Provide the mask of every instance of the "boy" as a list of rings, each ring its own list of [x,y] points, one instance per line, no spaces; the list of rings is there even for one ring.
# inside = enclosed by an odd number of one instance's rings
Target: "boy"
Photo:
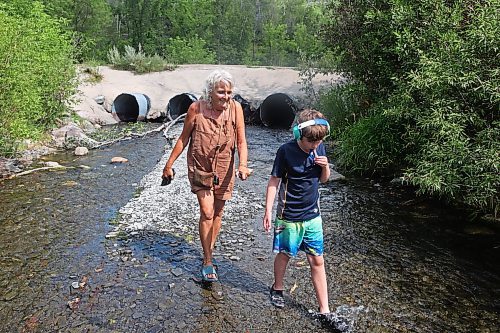
[[[306,254],[311,270],[311,277],[319,307],[319,316],[324,316],[330,312],[328,301],[327,283],[323,255],[323,240],[322,221],[319,209],[319,182],[324,183],[329,179],[330,171],[325,149],[322,140],[328,136],[330,130],[329,125],[322,114],[315,110],[308,109],[300,112],[297,117],[297,125],[293,127],[294,139],[284,144],[278,149],[267,188],[265,214],[263,220],[263,226],[266,231],[271,229],[272,209],[276,194],[278,193],[278,201],[276,219],[274,223],[274,234],[273,249],[276,254],[274,265],[274,282],[270,289],[271,304],[279,308],[283,308],[285,304],[283,295],[284,285],[284,277],[289,258],[297,255],[298,250],[303,250]]]

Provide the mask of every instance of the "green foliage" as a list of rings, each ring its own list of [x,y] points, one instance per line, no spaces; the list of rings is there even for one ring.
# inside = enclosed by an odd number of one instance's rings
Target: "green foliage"
[[[319,110],[321,110],[329,120],[332,125],[331,134],[333,138],[338,138],[352,125],[358,121],[368,116],[371,111],[368,98],[366,96],[366,90],[363,85],[352,83],[347,84],[342,84],[331,89],[321,92],[317,104],[314,106]]]
[[[83,66],[82,67],[81,71],[86,74],[86,78],[84,80],[89,83],[94,84],[102,81],[103,77],[103,76],[100,71],[98,66],[90,64]]]
[[[397,162],[401,159],[403,147],[401,137],[403,130],[398,122],[396,118],[382,114],[377,114],[372,116],[363,118],[346,128],[338,137],[339,144],[337,154],[338,167],[361,173],[371,172],[369,173],[385,174],[391,172],[393,168],[398,168],[399,166]]]
[[[72,49],[70,37],[62,31],[58,22],[45,14],[43,5],[39,1],[18,0],[7,3],[0,2],[0,134],[0,155],[13,155],[23,139],[37,139],[67,114],[67,103],[75,91],[76,85],[76,74],[72,59]]]
[[[286,24],[280,24],[266,23],[263,27],[263,39],[264,43],[265,55],[270,65],[279,66],[287,65],[286,61],[287,49],[290,43],[286,31]]]
[[[112,19],[111,8],[106,0],[81,0],[77,1],[71,0],[43,0],[47,13],[57,19],[61,19],[65,28],[73,37],[73,42],[75,49],[75,56],[80,61],[92,59],[104,60],[106,55],[106,51],[112,42]]]
[[[385,164],[390,170],[400,167],[412,183],[419,186],[421,192],[440,196],[453,201],[460,201],[480,209],[498,210],[499,124],[500,79],[498,65],[500,42],[500,3],[496,0],[485,1],[473,0],[444,1],[426,0],[407,1],[355,0],[330,2],[329,11],[330,23],[324,27],[324,35],[336,57],[335,69],[344,73],[353,81],[365,86],[365,94],[370,97],[370,110],[366,113],[367,120],[361,120],[366,131],[374,131],[376,127],[365,126],[378,117],[397,119],[398,128],[404,128],[399,137],[394,137],[395,150],[404,152],[402,157]],[[361,125],[353,124],[343,135],[343,151],[352,157],[352,151],[359,150],[358,157],[367,156],[365,161],[350,158],[352,168],[362,169],[372,165],[360,140],[353,137],[347,140],[346,136],[361,136],[361,132],[354,129]],[[365,134],[373,140],[384,132]],[[388,162],[390,158],[380,157]]]
[[[115,69],[130,70],[140,74],[143,73],[167,70],[173,70],[175,67],[169,64],[162,58],[158,55],[148,56],[144,53],[140,44],[137,50],[130,46],[125,46],[123,55],[119,51],[115,46],[108,51],[108,59]]]
[[[498,190],[500,186],[499,174],[500,170],[500,130],[497,121],[492,128],[487,128],[479,133],[474,142],[467,140],[450,140],[439,142],[434,142],[423,148],[423,154],[418,154],[422,159],[419,163],[415,163],[415,167],[408,169],[407,176],[413,183],[419,186],[421,192],[448,198],[459,198],[468,205],[481,208],[492,208],[497,216],[499,206],[498,197]]]
[[[299,58],[297,44],[294,40],[296,25],[305,25],[307,34],[313,36],[317,30],[321,15],[321,4],[304,0],[264,0],[256,2],[252,0],[232,1],[210,0],[176,0],[172,1],[156,0],[116,0],[110,2],[112,8],[115,31],[109,39],[120,48],[126,45],[142,45],[146,54],[157,54],[175,63],[211,63],[265,65],[297,66]],[[300,47],[307,48],[305,43]]]
[[[173,63],[178,64],[184,63],[185,64],[194,64],[198,63],[203,64],[211,64],[215,63],[215,54],[206,47],[206,42],[202,39],[195,36],[190,38],[182,38],[178,37],[174,38],[169,38],[165,47],[165,53],[168,60]]]

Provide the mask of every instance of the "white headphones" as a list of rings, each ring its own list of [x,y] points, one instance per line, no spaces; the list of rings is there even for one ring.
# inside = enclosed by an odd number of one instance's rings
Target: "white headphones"
[[[302,129],[309,126],[318,125],[322,125],[327,127],[328,128],[328,132],[327,136],[331,135],[330,134],[330,126],[328,122],[324,119],[313,119],[298,124],[293,127],[292,129],[294,137],[294,139],[298,140],[302,138]]]

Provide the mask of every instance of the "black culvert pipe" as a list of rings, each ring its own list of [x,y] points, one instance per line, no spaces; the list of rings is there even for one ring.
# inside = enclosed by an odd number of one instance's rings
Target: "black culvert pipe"
[[[260,119],[259,112],[253,107],[252,106],[250,102],[249,102],[240,95],[239,94],[235,94],[233,98],[233,99],[241,104],[243,111],[245,124],[256,125],[261,125],[262,123]]]
[[[151,103],[150,99],[147,95],[140,93],[122,93],[115,98],[112,105],[112,113],[116,114],[120,121],[127,122],[144,121],[151,107]]]
[[[260,106],[260,118],[263,124],[268,127],[273,128],[278,128],[289,129],[294,121],[295,115],[298,109],[292,99],[287,95],[283,93],[276,93],[270,95],[264,100]]]
[[[174,120],[179,116],[186,113],[193,102],[197,101],[197,97],[192,94],[188,93],[182,93],[171,98],[167,105],[167,118],[170,120]]]

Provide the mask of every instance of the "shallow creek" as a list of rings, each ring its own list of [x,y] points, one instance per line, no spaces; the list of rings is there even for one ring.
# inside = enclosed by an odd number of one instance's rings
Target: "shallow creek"
[[[291,136],[289,132],[249,126],[247,132],[252,177],[246,182],[237,181],[233,199],[226,205],[223,228],[217,247],[221,285],[218,289],[204,288],[197,283],[201,262],[201,248],[197,239],[197,204],[187,185],[184,153],[175,166],[178,175],[170,186],[160,187],[160,172],[170,148],[163,136],[156,135],[115,144],[78,158],[66,152],[44,158],[72,168],[61,171],[38,172],[0,183],[0,332],[328,332],[334,329],[322,325],[309,316],[317,307],[305,257],[301,255],[290,262],[286,278],[286,309],[276,310],[269,304],[268,289],[272,281],[271,235],[262,231],[264,193],[276,149]],[[383,182],[349,178],[330,182],[320,189],[325,235],[325,251],[331,308],[349,327],[348,332],[499,332],[500,312],[500,242],[495,223],[471,223],[464,212],[416,197],[406,188]],[[113,156],[127,157],[128,163],[110,164]],[[178,125],[171,130],[174,136],[181,132]]]

